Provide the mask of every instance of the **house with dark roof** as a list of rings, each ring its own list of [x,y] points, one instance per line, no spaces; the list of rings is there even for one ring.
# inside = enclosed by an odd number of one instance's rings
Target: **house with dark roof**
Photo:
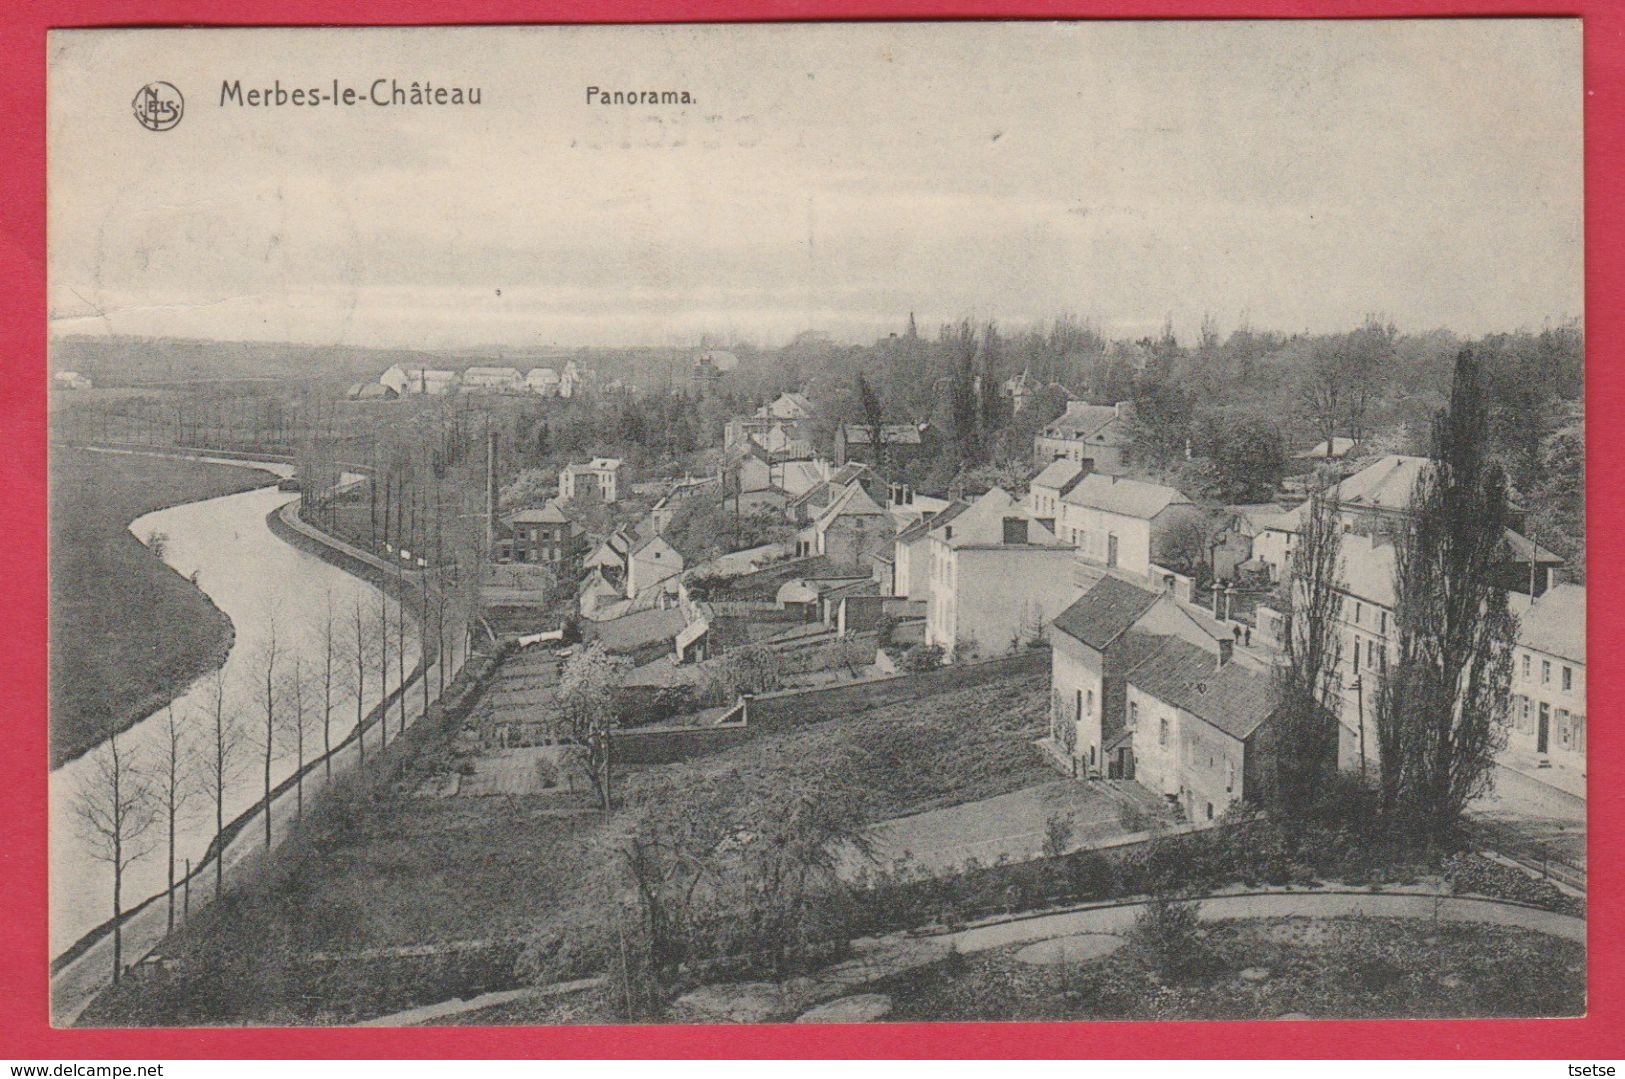
[[[844,423],[836,427],[833,451],[834,462],[838,466],[857,461],[877,466],[883,461],[888,469],[902,467],[916,460],[930,456],[936,452],[936,439],[930,423],[884,423],[877,429],[868,425]]]
[[[1028,507],[1036,517],[1048,521],[1052,531],[1057,527],[1063,508],[1062,499],[1082,481],[1088,473],[1083,466],[1067,458],[1057,458],[1048,464],[1029,482]]]
[[[547,565],[557,571],[560,577],[574,578],[580,561],[586,552],[586,534],[584,528],[570,517],[555,500],[549,500],[545,505],[517,510],[506,515],[502,522],[509,534],[512,561]]]
[[[1109,405],[1097,405],[1075,401],[1068,404],[1065,412],[1036,435],[1034,441],[1034,466],[1041,468],[1058,459],[1070,460],[1092,472],[1114,475],[1122,475],[1132,463],[1128,425],[1133,409],[1127,401]]]
[[[1133,771],[1132,747],[1119,738],[1126,726],[1126,680],[1130,672],[1171,637],[1183,640],[1216,657],[1230,642],[1216,638],[1195,615],[1179,604],[1171,592],[1151,590],[1107,574],[1061,612],[1049,624],[1048,636],[1051,646],[1051,703],[1050,746],[1074,774],[1126,779]]]
[[[1268,792],[1275,749],[1280,740],[1281,715],[1270,673],[1252,670],[1232,662],[1228,648],[1216,655],[1179,638],[1166,638],[1127,675],[1127,714],[1122,739],[1130,755],[1127,776],[1181,806],[1187,820],[1199,823],[1212,822],[1237,800],[1261,801]],[[1325,714],[1321,750],[1325,769],[1334,767],[1337,740],[1335,719]]]

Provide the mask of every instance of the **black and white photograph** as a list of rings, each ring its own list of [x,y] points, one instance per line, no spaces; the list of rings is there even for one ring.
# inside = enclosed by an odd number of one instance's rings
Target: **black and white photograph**
[[[46,48],[49,515],[49,882],[51,1023],[63,1028],[1562,1018],[1587,1014],[1584,188],[1580,19],[1500,18],[1312,21],[1051,21],[51,30]]]

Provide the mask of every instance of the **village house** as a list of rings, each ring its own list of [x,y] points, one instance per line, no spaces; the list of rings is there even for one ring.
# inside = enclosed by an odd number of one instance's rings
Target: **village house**
[[[1027,505],[1034,515],[1054,530],[1059,522],[1063,508],[1063,498],[1081,482],[1089,472],[1085,467],[1068,458],[1057,458],[1042,467],[1042,471],[1030,481]]]
[[[389,387],[399,396],[418,395],[442,396],[457,393],[461,378],[455,370],[435,369],[418,366],[405,366],[396,364],[385,370],[378,380],[380,384]]]
[[[942,647],[949,660],[964,660],[977,655],[1005,653],[1043,640],[1044,628],[1070,597],[1057,583],[1065,578],[1074,554],[1007,492],[997,486],[941,526],[927,530],[926,555],[930,571],[927,598],[926,643]]]
[[[462,373],[461,388],[463,393],[497,393],[519,391],[526,389],[526,381],[519,371],[511,367],[476,366],[467,369]]]
[[[674,577],[684,569],[684,558],[669,542],[659,535],[652,535],[631,548],[628,557],[625,593],[631,599],[655,585]]]
[[[1060,498],[1061,510],[1057,531],[1061,539],[1077,548],[1080,561],[1141,576],[1149,576],[1159,540],[1179,519],[1197,512],[1192,501],[1174,488],[1110,475],[1091,473],[1080,480]]]
[[[624,462],[619,459],[598,457],[584,464],[567,464],[559,473],[559,500],[566,501],[578,498],[613,503],[619,500],[624,471]]]
[[[870,557],[891,550],[895,535],[895,529],[889,514],[871,495],[862,483],[855,479],[833,493],[832,499],[796,536],[796,557],[823,556],[836,566],[859,568],[866,574],[871,572]]]
[[[1178,602],[1171,592],[1147,589],[1108,574],[1058,614],[1050,624],[1048,636],[1051,646],[1051,747],[1076,776],[1134,777],[1134,749],[1127,737],[1126,682],[1129,673],[1171,637],[1193,644],[1216,659],[1231,642],[1216,638],[1192,612]]]
[[[522,509],[505,516],[504,523],[510,531],[512,559],[516,562],[547,565],[558,572],[560,576],[573,578],[586,546],[585,530],[565,513],[556,501],[550,500],[543,507]]]
[[[1127,422],[1133,408],[1127,401],[1111,405],[1093,405],[1086,402],[1069,402],[1064,414],[1045,427],[1034,439],[1034,466],[1041,469],[1056,459],[1065,459],[1086,467],[1088,471],[1110,475],[1123,475],[1132,463]]]
[[[525,377],[526,388],[531,392],[543,397],[554,397],[559,395],[560,378],[559,373],[552,368],[540,367],[529,370]]]
[[[1513,613],[1520,618],[1512,679],[1513,702],[1507,752],[1541,766],[1541,762],[1572,769],[1583,777],[1586,769],[1586,588],[1580,585],[1559,583],[1532,601],[1523,596],[1511,595]]]
[[[875,441],[876,430],[868,425],[843,423],[836,428],[833,455],[837,467],[855,461],[877,466],[883,461],[888,469],[903,467],[917,460],[929,458],[936,452],[936,440],[930,423],[882,424],[879,429],[879,443]]]
[[[93,383],[90,378],[75,371],[60,371],[53,376],[53,386],[58,389],[85,390],[93,388]]]
[[[399,395],[392,387],[376,382],[359,382],[350,385],[345,393],[348,400],[365,401],[389,401],[398,399]]]
[[[802,393],[788,391],[749,415],[732,417],[724,427],[724,449],[731,449],[753,438],[775,452],[807,448],[806,456],[812,456],[808,427],[815,411],[811,401]]]
[[[778,490],[795,499],[829,477],[830,470],[827,462],[776,454],[754,438],[749,438],[725,451],[723,469],[731,478],[734,489],[742,493],[764,490]]]
[[[589,620],[599,620],[607,616],[608,611],[625,602],[622,582],[625,578],[617,575],[613,580],[603,566],[595,565],[588,570],[577,591],[578,608],[582,617]]]
[[[1342,529],[1347,535],[1390,536],[1403,528],[1411,513],[1411,501],[1417,482],[1432,463],[1426,457],[1387,454],[1334,486]],[[1565,560],[1509,527],[1505,532],[1501,563],[1497,571],[1498,582],[1507,590],[1538,596],[1547,589]],[[1283,579],[1289,571],[1291,555],[1311,504],[1306,502],[1276,517],[1261,518],[1253,547],[1253,558],[1267,566],[1273,579]]]
[[[1133,746],[1129,777],[1180,807],[1187,821],[1211,823],[1237,801],[1260,802],[1267,796],[1274,754],[1284,723],[1269,673],[1250,670],[1231,660],[1230,650],[1221,643],[1218,655],[1179,638],[1164,638],[1160,647],[1127,674],[1125,734]],[[1335,751],[1335,723],[1328,715],[1324,719],[1324,764],[1329,768]]]
[[[893,594],[906,599],[924,601],[929,597],[931,577],[930,531],[949,525],[956,516],[968,508],[969,502],[953,502],[938,512],[922,516],[917,520],[898,531],[893,545]]]

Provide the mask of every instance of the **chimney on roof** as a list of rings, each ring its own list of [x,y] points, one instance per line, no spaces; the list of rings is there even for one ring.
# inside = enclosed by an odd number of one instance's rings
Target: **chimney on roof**
[[[1218,640],[1218,657],[1216,665],[1216,669],[1222,669],[1232,661],[1234,643],[1232,639],[1225,638]]]

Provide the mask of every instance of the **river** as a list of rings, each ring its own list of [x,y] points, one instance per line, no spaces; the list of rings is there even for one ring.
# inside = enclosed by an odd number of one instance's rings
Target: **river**
[[[340,569],[279,539],[266,525],[266,516],[298,495],[269,487],[159,510],[136,519],[129,527],[140,538],[159,531],[167,537],[164,561],[195,582],[232,621],[236,635],[223,669],[247,728],[233,789],[229,791],[224,814],[228,821],[256,803],[263,792],[250,691],[257,659],[274,630],[288,670],[297,654],[305,670],[320,673],[324,655],[322,632],[329,596],[336,612],[350,611],[359,595],[371,620],[378,619],[380,591]],[[106,744],[52,772],[50,779],[50,950],[54,957],[112,915],[112,869],[96,858],[76,826],[75,799],[107,751]],[[145,839],[157,839],[151,852],[126,869],[122,894],[125,910],[166,889],[166,823],[160,819]],[[212,675],[200,679],[172,703],[192,739],[189,770],[198,770],[212,739]],[[177,877],[187,857],[198,863],[215,832],[212,800],[195,792],[177,832]],[[161,708],[120,736],[120,745],[156,767],[165,756],[158,752],[165,724]],[[331,740],[336,744],[354,728],[354,698],[334,705]],[[293,774],[296,762],[291,734],[273,766],[273,784]],[[417,663],[415,629],[408,618],[407,672]],[[381,698],[374,663],[366,693],[368,710]],[[320,754],[320,726],[306,740],[306,759]],[[287,465],[254,463],[267,471],[286,475]],[[396,618],[395,602],[387,600],[391,626]],[[395,664],[391,664],[389,688],[395,686]]]

